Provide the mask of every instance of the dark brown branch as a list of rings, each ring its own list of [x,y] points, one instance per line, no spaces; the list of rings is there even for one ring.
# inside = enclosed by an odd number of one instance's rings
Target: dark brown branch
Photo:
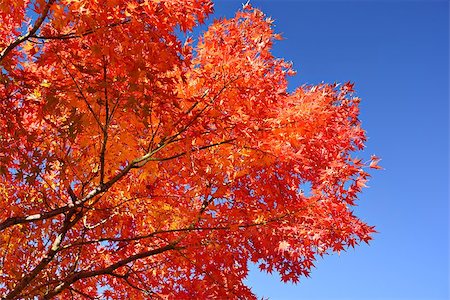
[[[243,224],[237,223],[224,226],[198,227],[196,227],[193,225],[183,228],[172,229],[166,230],[158,230],[146,235],[135,236],[128,238],[103,238],[95,240],[91,240],[75,243],[63,247],[58,251],[63,251],[75,247],[104,242],[129,242],[141,240],[150,238],[158,235],[172,233],[182,232],[205,231],[218,231],[229,230],[233,228],[241,229],[245,229],[253,227],[262,226],[272,223],[280,221],[294,213],[289,214],[284,214],[277,217],[272,218],[266,221],[250,223],[251,224]],[[204,209],[200,212],[203,213]]]
[[[142,285],[145,285],[142,280],[136,272],[132,270],[132,267],[129,267],[129,269],[126,274],[122,275],[111,272],[109,275],[113,276],[125,281],[127,285],[134,289],[139,291],[148,296],[149,295],[155,296],[159,299],[163,299],[162,298],[148,288],[147,289],[141,288],[138,286],[132,283],[129,278],[130,276],[130,272],[132,272],[140,283],[141,282]]]
[[[108,137],[109,115],[108,93],[107,86],[107,70],[106,59],[107,58],[103,57],[103,77],[104,83],[103,81],[104,86],[105,116],[105,124],[103,128],[103,136],[100,153],[100,182],[101,186],[104,182],[105,166],[105,155]]]
[[[239,77],[235,77],[237,78],[231,80],[227,83],[224,84],[217,93],[203,108],[198,111],[195,115],[178,133],[173,136],[172,137],[172,138],[176,138],[184,132],[207,110],[217,99],[229,86],[231,84],[239,79]],[[188,110],[185,114],[189,114],[199,103],[197,100]],[[209,93],[209,89],[204,92],[204,93],[201,98],[202,98],[206,97]],[[177,126],[182,121],[180,120],[174,125]]]
[[[96,122],[102,131],[104,131],[104,128],[99,118],[95,113],[83,91],[76,80],[73,74],[72,74],[67,66],[59,55],[55,53],[59,59],[62,65],[65,69],[69,75],[75,85],[75,86],[80,94],[81,97],[85,103],[89,111],[90,111],[94,118]]]
[[[51,6],[56,0],[48,0],[50,1],[46,4],[42,13],[36,21],[31,30],[24,35],[23,35],[19,37],[13,42],[4,49],[2,51],[0,54],[0,62],[2,61],[4,57],[5,57],[16,47],[34,35],[39,29],[47,17],[49,10]]]
[[[72,33],[63,34],[51,36],[42,36],[36,35],[34,34],[29,37],[32,38],[43,40],[64,40],[78,38],[86,36],[96,32],[98,30],[104,28],[113,28],[130,22],[131,20],[132,19],[127,19],[121,22],[115,23],[105,26],[89,29],[81,33],[72,32]]]
[[[9,227],[19,224],[24,224],[37,221],[40,221],[51,218],[55,216],[66,212],[70,210],[72,208],[69,206],[63,206],[48,212],[41,213],[27,216],[17,217],[12,217],[7,219],[1,223],[0,224],[0,231],[1,231]]]
[[[89,295],[83,292],[73,288],[69,288],[69,290],[74,292],[84,297],[85,298],[93,300],[97,299],[96,298]]]
[[[44,257],[29,273],[22,277],[20,281],[9,294],[6,295],[5,300],[14,299],[22,293],[22,292],[45,267],[52,261],[54,257],[58,252],[59,248],[67,233],[78,221],[82,215],[79,211],[78,213],[74,207],[71,211],[69,211],[65,218],[63,226],[56,237],[51,246]],[[76,215],[75,219],[71,220],[74,215]]]
[[[235,140],[236,139],[229,139],[231,140],[227,140],[200,147],[193,148],[192,147],[191,152],[198,151],[213,147],[228,143],[229,143]],[[171,156],[169,157],[160,157],[162,158],[152,157],[147,160],[149,161],[165,161],[177,158],[182,156],[188,153],[189,152],[185,151]]]
[[[68,288],[74,283],[82,279],[93,277],[101,275],[113,274],[115,270],[137,260],[160,254],[167,251],[179,249],[183,248],[175,246],[179,243],[179,239],[162,247],[155,249],[139,253],[132,255],[113,264],[105,268],[91,271],[82,271],[75,273],[67,278],[51,292],[44,296],[44,299],[50,299],[54,297],[60,293],[64,290]]]
[[[7,295],[5,299],[13,299],[20,295],[28,285],[53,259],[55,255],[59,252],[61,244],[67,232],[83,217],[83,209],[79,210],[77,208],[96,196],[107,191],[110,187],[126,175],[132,169],[141,167],[151,160],[153,155],[169,144],[173,142],[207,109],[209,105],[206,105],[179,132],[168,138],[164,138],[158,147],[152,151],[147,153],[141,157],[135,159],[107,182],[90,191],[83,199],[75,201],[71,205],[56,209],[50,212],[22,218],[11,218],[1,224],[6,225],[24,223],[49,218],[58,214],[67,212],[63,226],[46,255],[32,271],[24,276],[11,292]],[[67,278],[51,292],[44,297],[47,299],[52,298],[78,280],[105,274],[109,274],[115,270],[131,262],[167,251],[181,248],[176,246],[183,237],[180,238],[162,247],[152,250],[142,252],[131,256],[117,262],[104,269],[89,271],[82,271],[72,274]],[[94,115],[100,127],[104,130],[98,118],[94,113],[83,93],[72,74],[67,70],[72,78],[83,98],[87,103],[88,107]],[[193,150],[200,150],[226,143],[232,141],[231,140],[201,147]],[[191,231],[196,226],[192,224],[188,228],[177,231]],[[215,96],[211,102],[219,96],[226,87],[226,84]],[[77,198],[73,191],[69,191],[72,200]],[[70,221],[75,214],[75,220]]]
[[[69,205],[58,208],[48,212],[45,212],[27,216],[17,217],[12,217],[7,219],[0,224],[0,231],[12,226],[19,224],[23,224],[38,221],[40,221],[51,218],[57,215],[65,213],[71,210],[73,207],[77,207],[81,206],[89,200],[100,194],[105,192],[115,183],[125,176],[131,169],[140,167],[137,165],[144,161],[153,155],[165,146],[167,145],[163,143],[163,145],[141,157],[134,160],[123,169],[115,176],[105,183],[95,188],[89,192],[86,196],[79,200],[77,200]],[[71,195],[72,200],[75,195]]]

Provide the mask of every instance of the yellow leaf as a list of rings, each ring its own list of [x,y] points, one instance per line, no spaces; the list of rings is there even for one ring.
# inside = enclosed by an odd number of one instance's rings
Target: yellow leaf
[[[50,87],[51,85],[51,83],[46,80],[42,81],[40,85],[43,87]]]
[[[26,42],[23,47],[24,50],[28,52],[29,51],[34,48],[34,45],[30,42]]]

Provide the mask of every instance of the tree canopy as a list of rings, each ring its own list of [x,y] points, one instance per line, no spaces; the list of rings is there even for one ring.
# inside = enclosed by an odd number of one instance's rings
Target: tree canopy
[[[355,216],[351,209],[369,176],[367,168],[379,168],[377,156],[365,162],[357,156],[367,138],[358,118],[360,99],[354,96],[353,83],[304,85],[291,92],[287,90],[288,77],[294,74],[291,64],[271,54],[273,42],[282,38],[273,31],[273,21],[248,3],[233,18],[216,20],[195,40],[183,36],[204,21],[214,10],[210,0],[1,0],[0,8],[0,295],[6,299],[62,298],[148,299],[255,298],[244,282],[251,261],[263,270],[279,272],[283,281],[297,282],[299,277],[308,275],[316,257],[370,240],[374,229]]]

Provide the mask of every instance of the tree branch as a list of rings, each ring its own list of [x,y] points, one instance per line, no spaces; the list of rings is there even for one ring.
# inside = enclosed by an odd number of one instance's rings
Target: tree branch
[[[103,57],[103,77],[104,83],[103,81],[104,86],[105,116],[105,124],[103,128],[103,136],[100,153],[100,182],[101,186],[104,182],[105,164],[105,155],[108,137],[109,115],[108,93],[107,86],[107,70],[106,59],[107,58]]]
[[[69,206],[64,206],[59,208],[58,208],[51,211],[32,215],[19,217],[11,217],[0,223],[0,231],[4,230],[9,227],[19,224],[23,224],[37,221],[41,221],[69,211],[72,208]]]
[[[111,186],[122,178],[133,168],[139,168],[138,164],[147,159],[153,155],[168,144],[164,144],[159,147],[143,156],[139,158],[135,159],[123,169],[119,173],[104,184],[102,184],[95,188],[90,191],[84,198],[77,200],[73,202],[74,197],[75,195],[69,191],[72,201],[69,205],[63,206],[48,212],[40,213],[32,215],[19,217],[11,217],[0,223],[0,231],[15,225],[20,224],[28,223],[48,219],[57,215],[67,212],[73,208],[81,206],[89,200],[101,193],[106,192]]]
[[[75,247],[104,242],[128,242],[137,241],[150,238],[158,235],[170,233],[184,232],[201,231],[218,231],[229,230],[233,228],[241,229],[245,229],[253,227],[262,226],[280,221],[285,218],[295,213],[286,214],[288,213],[272,218],[266,221],[256,222],[251,223],[247,224],[242,224],[238,223],[222,226],[201,227],[197,227],[193,225],[183,228],[172,229],[166,230],[158,230],[146,235],[135,236],[128,238],[116,238],[118,237],[103,238],[95,240],[91,240],[75,243],[63,247],[58,251],[62,251]]]
[[[82,213],[78,212],[74,208],[66,215],[63,226],[56,237],[47,253],[41,261],[34,268],[34,269],[24,276],[22,278],[20,281],[9,294],[6,295],[5,300],[13,299],[20,295],[22,292],[35,277],[52,261],[54,257],[58,252],[60,246],[70,228],[74,226],[82,216]],[[75,219],[71,220],[73,215],[76,215]]]
[[[95,113],[91,105],[90,105],[88,100],[83,91],[76,80],[73,74],[72,74],[67,66],[59,55],[55,53],[56,55],[59,59],[62,65],[65,69],[74,83],[76,87],[87,107],[93,116],[96,122],[102,131],[104,131],[104,127],[99,118]]]
[[[51,36],[41,36],[34,34],[29,37],[32,38],[43,40],[64,40],[78,38],[86,36],[96,32],[98,30],[104,28],[113,28],[130,22],[132,20],[128,18],[121,22],[115,23],[105,26],[100,26],[95,28],[89,29],[81,33],[72,32],[70,33]]]
[[[230,140],[226,140],[219,142],[194,148],[191,149],[192,153],[194,151],[198,151],[213,147],[228,143],[229,143],[235,140],[236,139],[228,139]],[[165,161],[177,158],[182,156],[188,153],[189,152],[185,151],[180,153],[179,153],[169,157],[161,157],[159,158],[155,157],[151,157],[146,161]]]
[[[61,293],[63,291],[68,288],[74,283],[82,279],[103,275],[110,274],[117,269],[137,260],[160,254],[167,251],[179,249],[183,248],[175,246],[180,242],[180,240],[176,240],[165,246],[151,250],[142,252],[132,255],[113,264],[105,268],[91,271],[82,271],[75,273],[67,278],[52,291],[44,296],[44,299],[50,299]]]
[[[48,0],[50,1],[46,4],[42,13],[36,21],[31,30],[24,35],[23,35],[19,37],[13,42],[4,49],[2,51],[0,54],[0,62],[2,61],[4,57],[5,57],[16,47],[34,35],[39,29],[46,18],[48,14],[49,10],[51,6],[56,0]]]

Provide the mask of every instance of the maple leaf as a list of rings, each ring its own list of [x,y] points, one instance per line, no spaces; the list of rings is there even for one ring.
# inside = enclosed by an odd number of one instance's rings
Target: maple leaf
[[[279,244],[278,249],[281,251],[285,251],[289,249],[290,247],[290,246],[289,242],[285,241],[281,241]]]
[[[378,165],[378,164],[381,159],[374,155],[371,156],[371,160],[369,166],[369,167],[375,169],[382,169],[382,167]]]

